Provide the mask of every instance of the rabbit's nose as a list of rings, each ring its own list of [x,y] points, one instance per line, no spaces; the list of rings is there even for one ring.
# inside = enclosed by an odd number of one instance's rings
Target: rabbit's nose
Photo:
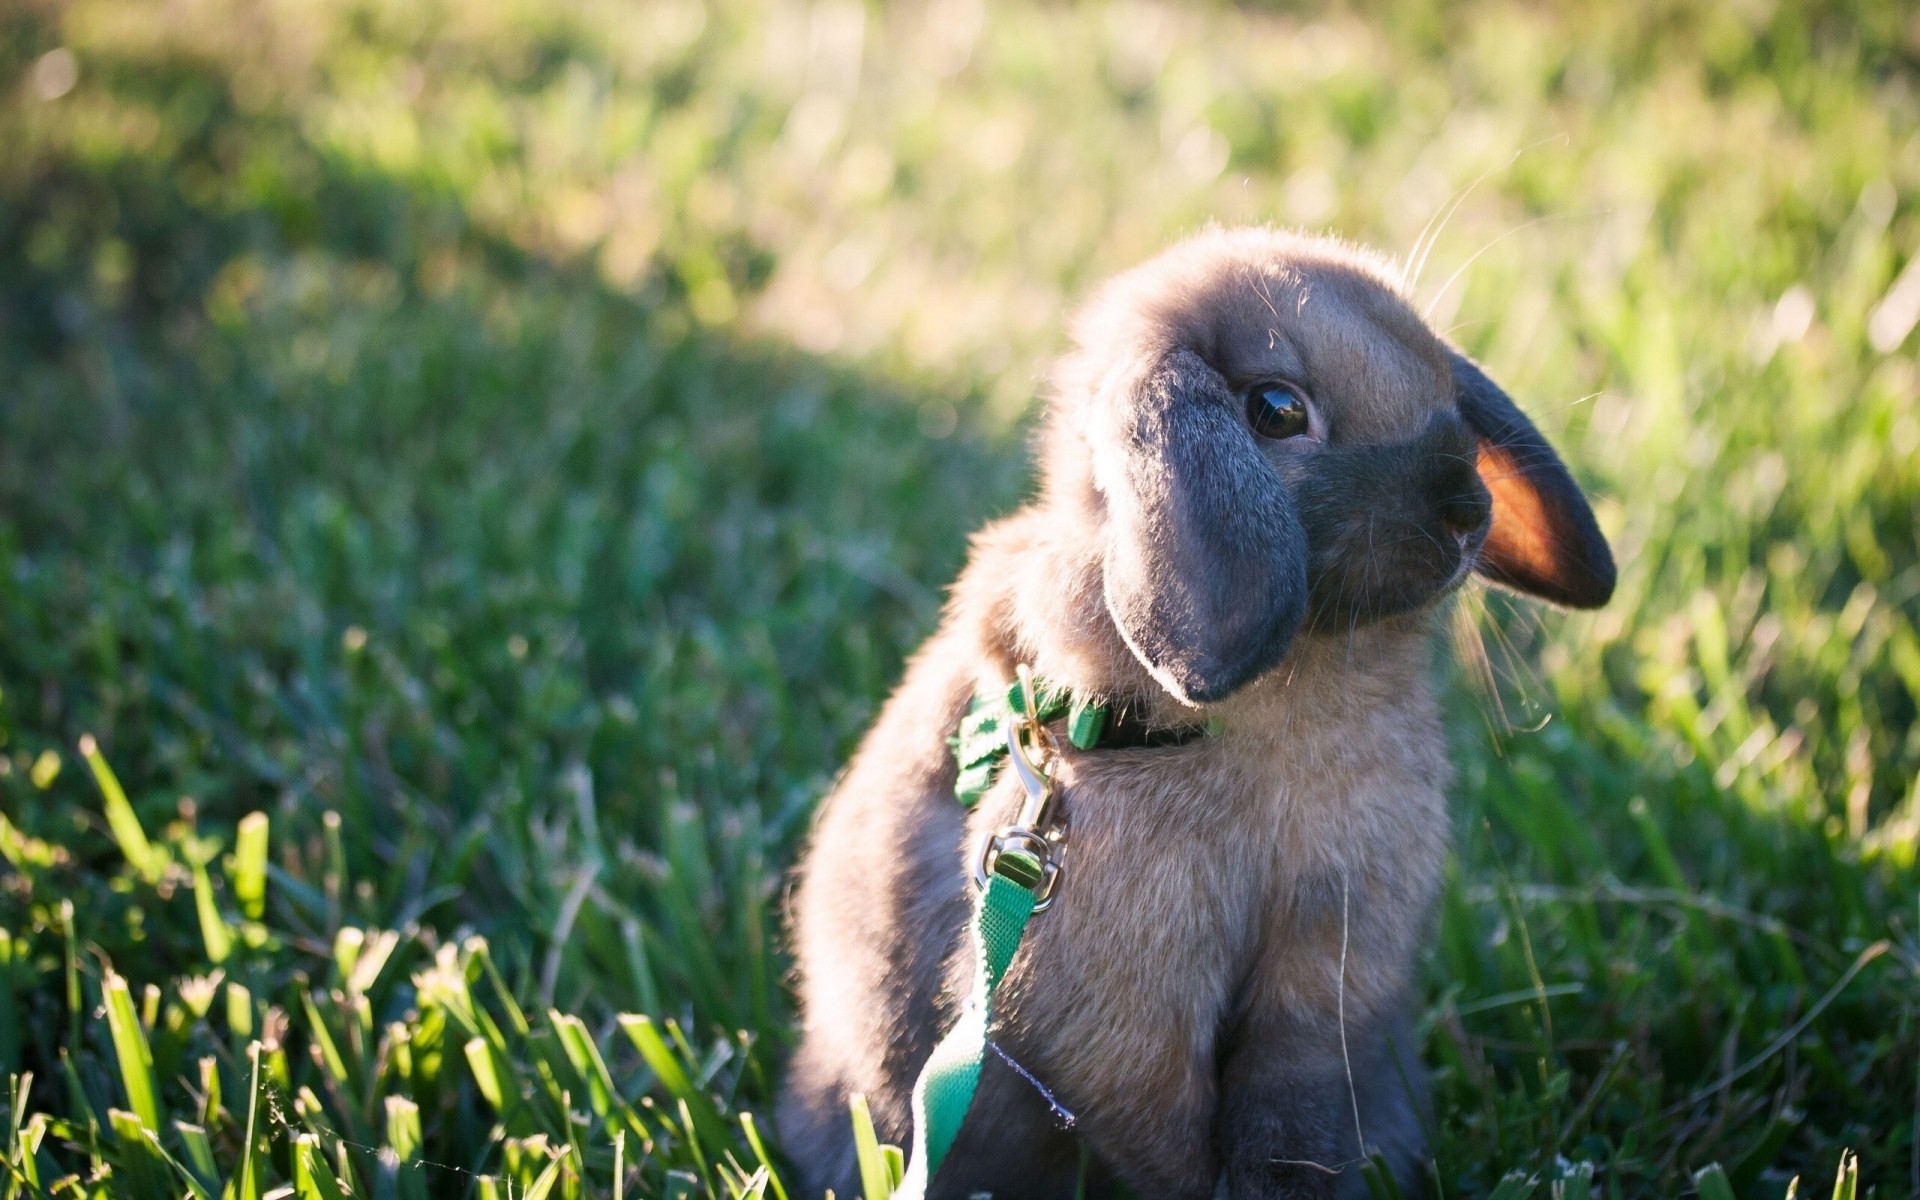
[[[1492,515],[1492,503],[1488,503],[1488,496],[1483,490],[1476,491],[1450,499],[1440,506],[1440,526],[1457,538],[1468,538],[1486,528],[1486,518]]]
[[[1483,530],[1489,521],[1491,513],[1490,497],[1478,478],[1469,480],[1469,485],[1443,501],[1439,507],[1439,518],[1444,529],[1459,539],[1464,539]]]
[[[1463,543],[1484,531],[1491,518],[1491,496],[1476,468],[1473,433],[1456,415],[1435,413],[1429,421],[1422,440],[1422,450],[1430,457],[1425,486],[1425,497],[1444,531]]]

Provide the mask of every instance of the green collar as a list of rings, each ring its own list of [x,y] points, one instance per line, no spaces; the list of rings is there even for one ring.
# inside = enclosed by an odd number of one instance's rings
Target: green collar
[[[1035,679],[1036,717],[1042,725],[1064,720],[1066,741],[1078,750],[1123,749],[1180,745],[1219,732],[1213,722],[1168,728],[1147,725],[1139,714],[1139,706],[1125,703],[1093,703],[1066,688]],[[974,696],[955,736],[950,738],[957,769],[955,796],[964,807],[973,808],[991,785],[998,768],[1007,756],[1007,726],[1015,720],[1025,720],[1028,704],[1019,680],[999,689],[984,688]]]

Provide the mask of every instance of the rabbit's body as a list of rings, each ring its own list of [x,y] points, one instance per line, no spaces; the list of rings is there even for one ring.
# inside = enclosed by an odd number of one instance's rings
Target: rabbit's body
[[[1338,1032],[1342,1004],[1372,1145],[1416,1151],[1416,1098],[1383,1053],[1447,847],[1443,791],[1450,770],[1425,675],[1424,619],[1409,618],[1299,647],[1299,674],[1250,687],[1227,704],[1221,733],[1167,748],[1067,753],[1055,778],[1070,804],[1071,834],[1060,901],[1030,924],[1026,945],[997,998],[1001,1045],[1073,1111],[1093,1150],[1146,1196],[1210,1196],[1223,1070],[1266,1061],[1324,1100],[1290,1155],[1338,1168],[1353,1159],[1353,1120]],[[783,1123],[790,1151],[816,1186],[856,1195],[845,1100],[865,1093],[884,1137],[908,1140],[911,1087],[922,1060],[965,996],[970,963],[958,952],[973,891],[965,854],[1017,804],[1016,786],[1005,778],[968,818],[953,799],[955,769],[947,742],[981,676],[1009,678],[1012,655],[987,629],[943,629],[916,660],[820,818],[816,843],[850,849],[846,862],[817,862],[798,898],[801,961],[832,967],[808,971],[808,1027]],[[1069,1196],[1078,1159],[1036,1091],[995,1058],[956,1160],[967,1162],[969,1144],[997,1147],[985,1175],[941,1180],[953,1195]],[[1019,575],[986,556],[962,583],[989,589]],[[1348,917],[1345,997],[1340,988],[1343,889]],[[1419,1065],[1408,1056],[1405,1080],[1418,1085]],[[1006,1104],[991,1130],[972,1127]],[[1273,1053],[1289,1039],[1311,1053]]]
[[[1365,1195],[1361,1157],[1382,1154],[1408,1195],[1422,1190],[1424,1075],[1404,1033],[1410,976],[1447,854],[1446,749],[1428,679],[1431,614],[1489,540],[1486,491],[1472,471],[1474,440],[1451,410],[1462,367],[1366,265],[1325,244],[1256,231],[1214,235],[1115,285],[1080,327],[1081,351],[1062,367],[1038,499],[978,537],[939,630],[915,659],[820,816],[794,909],[805,1026],[780,1113],[783,1139],[810,1189],[857,1190],[847,1100],[865,1094],[883,1138],[910,1141],[913,1079],[969,992],[971,863],[982,837],[1008,823],[1020,791],[1007,771],[971,813],[955,801],[951,738],[976,690],[1010,680],[1017,664],[1158,726],[1208,729],[1172,745],[1063,751],[1052,767],[1071,824],[1059,899],[1033,922],[994,1004],[993,1043],[1038,1083],[991,1053],[966,1124],[930,1195],[1071,1196],[1086,1147],[1091,1196],[1119,1179],[1141,1197]],[[1365,403],[1323,414],[1334,432],[1321,446],[1269,448],[1223,418],[1227,380],[1338,371]],[[1320,323],[1279,319],[1318,294]],[[1041,1084],[1075,1117],[1071,1135],[1048,1107]],[[1419,523],[1447,508],[1439,538]]]

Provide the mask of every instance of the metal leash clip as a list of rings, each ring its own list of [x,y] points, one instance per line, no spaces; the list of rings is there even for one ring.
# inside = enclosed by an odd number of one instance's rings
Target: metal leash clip
[[[1025,719],[1007,722],[1008,759],[1025,795],[1014,822],[985,837],[974,867],[975,884],[984,889],[991,875],[997,874],[1035,894],[1034,913],[1043,912],[1051,905],[1062,870],[1068,829],[1064,812],[1056,811],[1052,781],[1044,768],[1035,764],[1029,756],[1027,738],[1051,761],[1059,754],[1050,734],[1035,716],[1035,692],[1030,670],[1024,664],[1018,669],[1026,704]]]

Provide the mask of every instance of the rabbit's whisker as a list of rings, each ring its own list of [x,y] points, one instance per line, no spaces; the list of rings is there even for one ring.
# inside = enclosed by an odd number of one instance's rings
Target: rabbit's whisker
[[[1511,735],[1513,727],[1507,715],[1494,668],[1487,650],[1481,624],[1486,612],[1484,590],[1463,590],[1460,594],[1461,602],[1455,607],[1453,625],[1456,652],[1464,669],[1483,699],[1490,702],[1497,721],[1488,720],[1489,731],[1497,735]]]
[[[1410,280],[1404,267],[1401,273],[1403,287],[1409,294],[1416,289],[1431,253],[1452,217],[1471,194],[1484,182],[1496,173],[1510,169],[1519,158],[1532,150],[1557,139],[1564,139],[1564,135],[1552,135],[1520,147],[1503,163],[1485,170],[1464,188],[1457,191],[1453,197],[1424,224],[1408,257],[1413,270]]]
[[[1341,918],[1341,942],[1338,973],[1337,1008],[1342,1058],[1348,1087],[1358,1151],[1363,1157],[1366,1153],[1366,1142],[1360,1111],[1348,1042],[1345,1003],[1346,982],[1350,924],[1349,911],[1350,874],[1344,868],[1341,873],[1342,895]]]

